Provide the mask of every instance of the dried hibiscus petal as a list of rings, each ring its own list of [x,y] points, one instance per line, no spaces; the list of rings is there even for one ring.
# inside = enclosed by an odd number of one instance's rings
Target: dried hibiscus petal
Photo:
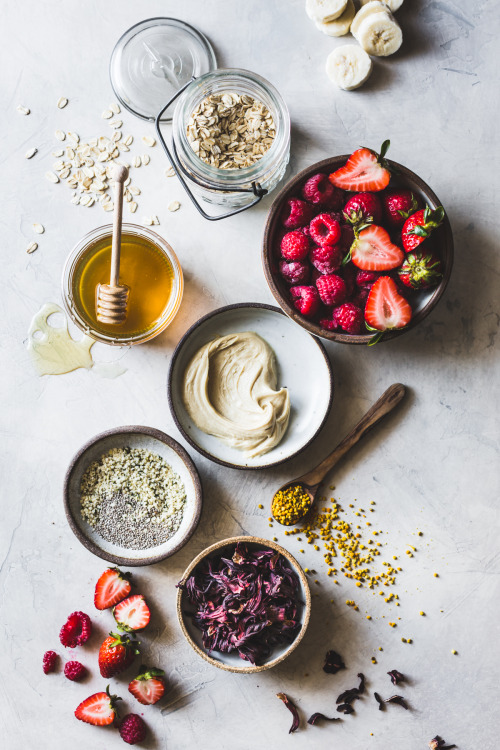
[[[328,717],[318,711],[317,713],[315,713],[309,718],[307,723],[311,725],[315,725],[318,721],[322,721],[335,722],[342,721],[340,717]]]
[[[354,700],[359,697],[359,693],[357,688],[351,688],[353,689],[348,689],[343,692],[337,697],[336,702],[337,704],[350,703]]]
[[[276,696],[282,701],[292,714],[293,718],[292,724],[289,730],[289,733],[293,733],[299,728],[300,720],[297,707],[295,705],[285,693],[280,692]]]
[[[404,681],[404,675],[397,670],[392,670],[387,673],[390,677],[393,684],[396,685],[401,681]]]
[[[358,673],[358,677],[360,681],[360,683],[357,690],[359,694],[363,694],[365,690],[365,677],[363,673]]]
[[[430,750],[452,750],[452,748],[456,748],[456,745],[452,744],[453,745],[446,745],[444,740],[438,736],[436,736],[429,742],[429,746]]]
[[[374,692],[374,696],[378,704],[378,707],[380,711],[384,710],[384,702],[380,695],[376,692]]]
[[[323,668],[323,672],[330,674],[336,674],[340,669],[345,669],[345,665],[342,660],[342,657],[338,653],[333,650],[327,652],[325,658],[325,662]]]
[[[344,703],[342,704],[337,706],[337,711],[346,714],[350,714],[354,712],[354,708],[348,703]]]
[[[406,710],[409,708],[405,700],[402,696],[396,695],[395,695],[384,701],[387,703],[393,703],[397,704],[401,706]]]

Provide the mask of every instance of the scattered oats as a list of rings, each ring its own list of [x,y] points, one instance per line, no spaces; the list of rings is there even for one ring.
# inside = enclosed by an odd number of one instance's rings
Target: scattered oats
[[[25,158],[27,159],[31,159],[38,151],[38,149],[36,148],[30,148],[25,154]]]
[[[116,142],[120,140],[122,136],[122,134],[120,130],[116,130],[113,134],[111,140],[114,142]]]
[[[149,226],[153,225],[154,224],[154,220],[153,217],[143,217],[142,222],[144,225]]]
[[[124,145],[130,146],[132,144],[133,140],[133,136],[129,135],[123,140]]]
[[[71,199],[71,203],[75,205],[78,205],[80,202],[80,198],[78,195],[74,195]]]
[[[58,158],[64,156],[64,150],[57,150],[52,152],[52,156],[56,158]]]
[[[45,175],[47,179],[55,184],[59,183],[59,177],[53,172],[49,171],[45,173]]]
[[[114,202],[110,200],[111,201],[108,201],[103,204],[103,210],[109,212],[114,210]]]
[[[150,163],[150,159],[149,155],[146,154],[142,156],[142,161],[143,165],[147,165]]]
[[[156,215],[151,217],[152,219],[152,224],[155,225],[160,225],[160,223],[159,219]]]
[[[33,230],[38,234],[42,234],[46,231],[45,230],[44,226],[38,223],[34,223],[33,226]]]
[[[63,141],[66,139],[66,135],[64,131],[60,130],[56,130],[55,133],[56,138],[61,141]]]
[[[132,195],[137,196],[141,194],[141,190],[138,188],[134,186],[131,186],[129,190],[129,191]]]
[[[121,152],[128,152],[130,151],[129,147],[122,142],[121,142],[117,144],[117,145]]]
[[[68,131],[67,136],[73,140],[77,144],[79,143],[80,139],[79,135],[76,133]]]
[[[113,111],[110,109],[106,110],[102,113],[102,118],[105,119],[111,119],[113,116]]]
[[[175,171],[173,167],[170,167],[170,168],[166,170],[165,174],[167,178],[169,178],[175,176]]]
[[[131,183],[131,178],[130,176],[125,180],[124,185],[126,187],[128,187]]]
[[[18,105],[16,109],[20,114],[25,115],[25,116],[30,114],[30,110],[29,108],[22,105]]]
[[[138,168],[140,167],[142,163],[141,158],[140,156],[135,156],[132,163],[134,167]]]
[[[131,201],[128,205],[130,213],[135,213],[137,209],[138,205],[135,201]]]
[[[61,109],[65,108],[68,103],[68,99],[64,97],[60,97],[57,103],[57,107],[60,109]]]
[[[154,147],[156,145],[156,141],[154,137],[150,136],[144,136],[143,135],[142,140],[146,146],[150,147]]]
[[[132,202],[132,196],[131,194],[127,189],[124,194],[124,198],[127,203]]]
[[[121,128],[123,124],[122,120],[116,119],[118,120],[113,120],[110,122],[109,123],[110,127],[117,129]]]
[[[115,102],[114,102],[109,105],[109,109],[115,114],[119,114],[121,111],[120,106]]]
[[[173,212],[177,211],[180,207],[181,206],[180,202],[176,201],[172,201],[168,206],[168,210],[172,212]]]
[[[36,251],[38,247],[38,243],[34,241],[30,243],[26,249],[27,254],[31,254]]]
[[[68,176],[69,178],[70,172],[71,172],[70,167],[66,167],[61,171],[59,175],[60,179],[66,179]]]

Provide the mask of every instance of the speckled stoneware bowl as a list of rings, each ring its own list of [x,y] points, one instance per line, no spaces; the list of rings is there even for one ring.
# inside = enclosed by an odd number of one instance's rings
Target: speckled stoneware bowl
[[[81,448],[71,461],[64,480],[64,504],[67,520],[72,530],[81,543],[91,552],[109,562],[127,567],[149,565],[162,561],[177,552],[189,539],[197,527],[200,517],[202,505],[202,487],[196,467],[187,453],[179,443],[171,437],[157,429],[141,426],[126,426],[109,430],[94,437]],[[135,550],[107,542],[82,518],[80,511],[80,488],[82,476],[90,464],[111,449],[124,447],[145,449],[161,456],[181,478],[186,491],[186,502],[180,526],[171,538],[160,545],[142,550]]]
[[[279,273],[279,242],[283,228],[280,221],[280,212],[285,201],[289,198],[299,196],[301,187],[310,177],[319,172],[328,174],[342,167],[350,155],[342,155],[320,161],[303,170],[288,182],[276,197],[269,212],[264,234],[262,256],[264,271],[269,288],[280,306],[289,317],[312,334],[322,338],[346,344],[368,344],[373,336],[373,332],[355,335],[342,332],[325,330],[317,323],[306,318],[297,311],[289,297],[289,287]],[[442,225],[433,232],[426,245],[435,252],[441,260],[443,276],[439,284],[431,289],[417,293],[412,293],[406,287],[402,287],[403,294],[407,297],[413,307],[413,315],[409,324],[403,329],[387,331],[382,338],[381,342],[395,338],[412,329],[425,319],[438,303],[444,292],[450,278],[453,262],[453,237],[448,217],[446,214]],[[423,205],[427,204],[433,209],[442,205],[438,198],[428,185],[416,174],[399,163],[387,160],[394,173],[389,187],[401,187],[411,189],[421,200]]]
[[[238,542],[242,542],[253,548],[264,548],[276,550],[285,557],[290,566],[299,578],[299,588],[302,604],[302,610],[300,618],[301,627],[294,641],[290,644],[281,644],[276,647],[267,661],[262,665],[256,666],[244,660],[236,653],[227,654],[213,651],[209,653],[203,644],[201,631],[194,625],[188,613],[192,608],[185,591],[179,587],[177,598],[177,615],[183,633],[190,645],[205,661],[218,668],[230,672],[246,674],[260,672],[271,668],[283,662],[297,647],[304,636],[309,622],[311,607],[311,596],[307,579],[299,563],[287,550],[272,541],[252,536],[238,536],[223,540],[212,545],[204,550],[194,558],[184,573],[181,580],[186,581],[198,565],[206,558],[235,546]]]

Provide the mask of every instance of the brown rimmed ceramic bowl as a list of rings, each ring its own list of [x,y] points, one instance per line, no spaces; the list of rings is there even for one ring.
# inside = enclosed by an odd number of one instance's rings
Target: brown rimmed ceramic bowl
[[[303,170],[287,183],[274,200],[269,213],[264,233],[262,257],[265,276],[271,291],[279,305],[288,316],[312,334],[322,338],[347,344],[368,344],[373,336],[373,332],[356,335],[323,329],[318,323],[309,320],[300,314],[292,304],[288,291],[289,287],[279,273],[279,262],[280,258],[279,245],[280,232],[283,228],[280,221],[280,214],[284,201],[292,197],[300,197],[300,188],[305,181],[318,172],[331,173],[345,164],[350,155],[342,155],[320,161]],[[403,292],[412,305],[413,313],[411,321],[405,328],[384,333],[381,341],[386,341],[401,335],[415,327],[434,309],[444,292],[450,278],[453,262],[453,238],[450,224],[446,214],[442,225],[432,233],[431,237],[427,240],[429,249],[433,249],[441,260],[442,264],[443,276],[438,286],[426,291],[412,292],[405,287]],[[410,189],[421,198],[423,205],[427,204],[434,209],[442,204],[427,184],[413,172],[396,162],[388,160],[395,173],[391,179],[390,187],[400,187]]]
[[[329,413],[334,393],[334,380],[331,366],[323,344],[317,339],[298,327],[277,307],[259,303],[241,303],[222,307],[201,318],[187,331],[178,344],[172,356],[168,378],[168,396],[170,409],[177,426],[184,437],[198,452],[216,463],[236,469],[262,469],[277,465],[295,456],[305,449],[319,433]],[[290,393],[291,410],[288,428],[280,443],[263,456],[248,457],[242,452],[224,443],[216,437],[202,432],[193,422],[184,405],[183,392],[184,373],[191,359],[202,346],[217,337],[243,331],[253,331],[262,337],[272,348],[276,356],[279,387],[286,386]]]
[[[308,583],[303,570],[295,558],[285,549],[272,541],[252,536],[236,536],[218,542],[208,547],[195,557],[183,574],[182,581],[186,581],[195,569],[205,558],[214,556],[235,547],[238,542],[242,542],[253,548],[265,548],[275,550],[285,557],[291,568],[298,576],[302,603],[301,622],[301,627],[294,641],[290,644],[282,644],[276,647],[266,662],[258,667],[244,660],[236,653],[226,654],[214,651],[209,653],[203,645],[201,632],[193,623],[189,613],[193,608],[188,599],[184,589],[179,587],[177,597],[177,613],[182,632],[193,649],[206,661],[214,666],[226,671],[245,674],[260,672],[271,668],[281,663],[297,648],[305,633],[309,622],[311,606],[311,596]]]
[[[72,459],[65,476],[63,496],[66,515],[69,524],[76,537],[90,552],[111,563],[128,567],[150,565],[161,561],[174,554],[185,545],[196,529],[200,518],[202,506],[202,487],[196,466],[182,446],[170,436],[156,429],[143,426],[126,426],[109,430],[97,435],[85,444]],[[180,526],[171,538],[160,545],[142,550],[136,550],[112,544],[101,537],[80,515],[80,487],[82,476],[90,464],[111,449],[124,447],[145,449],[161,456],[181,478],[186,490],[186,502]]]

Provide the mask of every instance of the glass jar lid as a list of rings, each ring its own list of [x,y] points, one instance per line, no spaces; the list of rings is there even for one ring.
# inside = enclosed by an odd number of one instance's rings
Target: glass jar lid
[[[115,46],[110,60],[110,76],[113,89],[121,104],[128,110],[142,119],[154,121],[158,113],[175,93],[194,76],[198,77],[216,68],[216,60],[214,51],[208,39],[200,32],[185,22],[172,18],[157,17],[145,20],[134,26],[124,33]],[[173,116],[167,111],[162,118],[163,122],[170,122]]]

